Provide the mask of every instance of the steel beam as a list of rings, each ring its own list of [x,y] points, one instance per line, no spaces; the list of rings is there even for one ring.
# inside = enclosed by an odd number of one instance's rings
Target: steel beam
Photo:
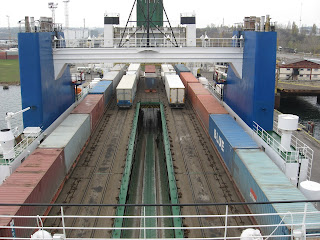
[[[228,62],[232,64],[240,77],[242,77],[243,51],[243,48],[231,47],[174,47],[170,48],[57,48],[53,50],[53,55],[55,70],[55,76],[58,77],[64,65],[69,63],[76,64],[81,63],[85,64],[92,63],[152,63],[189,62]]]

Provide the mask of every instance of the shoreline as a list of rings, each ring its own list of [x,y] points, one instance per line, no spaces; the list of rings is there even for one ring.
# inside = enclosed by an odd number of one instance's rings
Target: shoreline
[[[0,82],[0,85],[1,87],[6,86],[20,86],[20,82]]]

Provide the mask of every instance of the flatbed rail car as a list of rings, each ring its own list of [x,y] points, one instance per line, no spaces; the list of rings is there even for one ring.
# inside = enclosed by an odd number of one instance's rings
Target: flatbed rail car
[[[136,95],[138,78],[137,78],[135,74],[130,74],[128,75],[124,75],[121,80],[116,89],[117,99],[117,104],[119,108],[130,108],[132,105]]]
[[[170,107],[179,108],[183,108],[185,104],[185,87],[182,82],[179,76],[177,75],[166,75],[165,78],[165,88],[167,97],[169,104]]]

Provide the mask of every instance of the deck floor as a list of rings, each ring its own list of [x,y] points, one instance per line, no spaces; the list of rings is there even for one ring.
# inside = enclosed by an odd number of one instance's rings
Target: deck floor
[[[162,80],[158,81],[157,91],[145,93],[144,84],[140,79],[136,101],[162,101],[164,105],[177,184],[180,203],[213,203],[240,202],[233,184],[226,173],[207,134],[203,129],[190,103],[188,101],[184,109],[173,109],[169,108]],[[78,163],[66,182],[58,198],[56,203],[105,204],[117,204],[123,169],[125,164],[126,156],[126,150],[129,139],[135,109],[119,110],[116,105],[117,100],[113,99],[92,136]],[[107,207],[69,207],[64,210],[64,215],[92,215],[111,216],[115,215],[115,208]],[[225,214],[225,207],[204,206],[190,207],[184,206],[182,210],[182,215],[213,214]],[[65,225],[82,227],[91,226],[98,226],[113,227],[113,219],[79,219],[77,220],[67,220]],[[224,218],[188,218],[183,221],[184,226],[205,226],[224,225]],[[107,238],[111,237],[111,231],[90,231],[82,229],[80,230],[67,232],[67,237],[82,237]],[[224,236],[222,232],[210,230],[191,230],[185,232],[185,236],[191,238]],[[230,219],[230,225],[246,225],[251,223],[248,218],[239,217]],[[48,226],[61,226],[61,221],[48,219],[44,224]],[[229,213],[245,213],[243,207],[229,207]],[[233,229],[228,232],[228,236],[240,236],[242,229]],[[53,207],[49,215],[60,215],[60,208]]]

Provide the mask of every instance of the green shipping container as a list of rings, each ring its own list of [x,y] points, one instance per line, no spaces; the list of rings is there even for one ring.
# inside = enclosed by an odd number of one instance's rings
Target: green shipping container
[[[149,13],[149,17],[151,21],[150,24],[150,28],[155,28],[155,26],[163,27],[163,6],[161,2],[162,1],[154,0],[149,0]],[[147,2],[148,0],[137,0],[137,6],[136,4],[137,10],[137,26],[140,27],[142,26],[147,27],[147,15],[148,17],[147,10]]]

